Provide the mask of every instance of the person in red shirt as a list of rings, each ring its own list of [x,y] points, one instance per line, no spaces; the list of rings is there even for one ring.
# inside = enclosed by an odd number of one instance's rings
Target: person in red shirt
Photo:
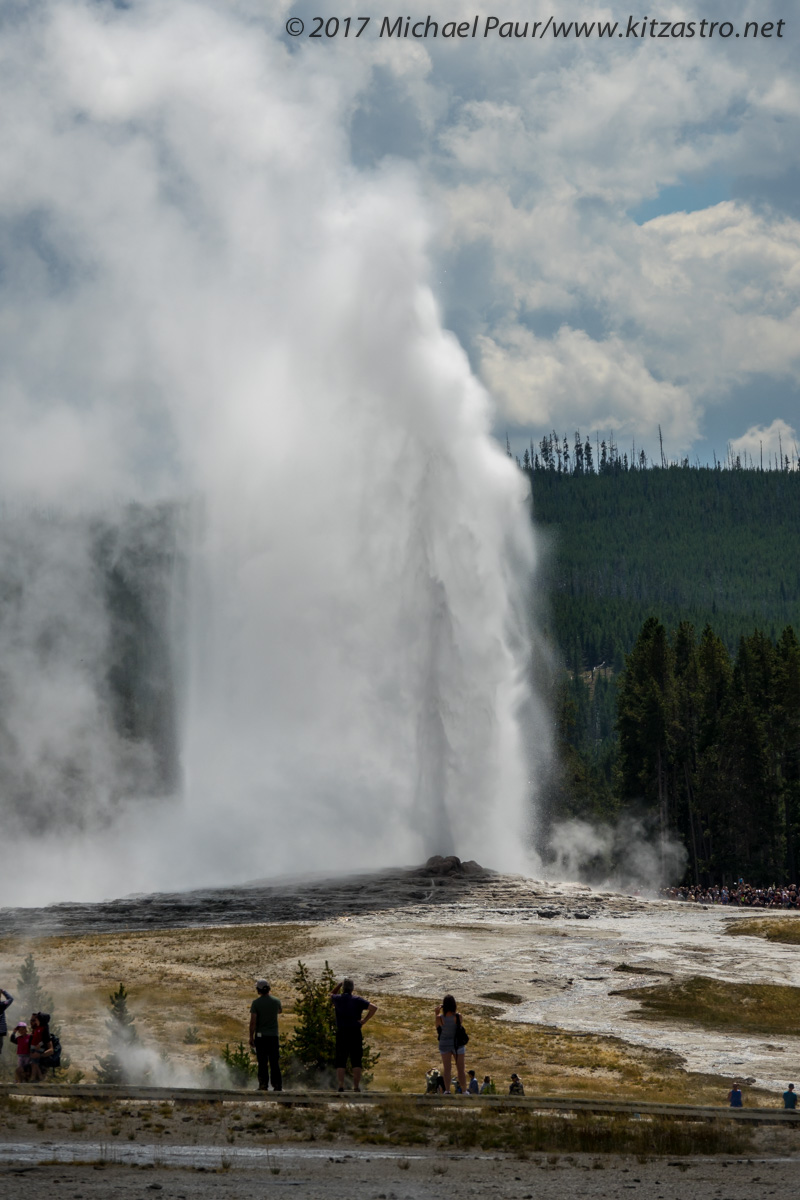
[[[18,1082],[24,1082],[29,1079],[30,1069],[30,1051],[32,1039],[26,1022],[22,1021],[17,1024],[10,1038],[10,1042],[17,1046],[17,1067],[15,1073],[15,1077]]]

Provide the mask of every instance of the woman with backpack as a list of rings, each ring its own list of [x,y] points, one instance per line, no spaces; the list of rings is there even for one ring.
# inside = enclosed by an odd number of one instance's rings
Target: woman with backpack
[[[467,1091],[465,1064],[465,1047],[469,1039],[464,1027],[453,996],[448,994],[443,997],[442,1004],[436,1007],[436,1025],[439,1041],[439,1050],[442,1057],[444,1092],[449,1095],[451,1081],[452,1059],[455,1058],[457,1077],[462,1093]]]
[[[30,1075],[31,1082],[39,1081],[43,1078],[45,1070],[53,1063],[54,1047],[53,1040],[49,1027],[50,1013],[32,1013],[31,1020]]]

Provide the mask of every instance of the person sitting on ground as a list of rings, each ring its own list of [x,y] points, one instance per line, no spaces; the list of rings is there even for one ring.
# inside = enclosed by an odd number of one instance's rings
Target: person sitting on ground
[[[5,1013],[14,1001],[14,997],[4,989],[0,988],[0,1019],[0,1054],[2,1054],[3,1044],[8,1031]]]
[[[784,1108],[786,1109],[795,1110],[797,1103],[797,1096],[794,1089],[794,1084],[790,1083],[788,1086],[788,1090],[783,1093]]]
[[[426,1094],[437,1094],[444,1091],[444,1083],[442,1075],[438,1068],[433,1067],[426,1074]]]
[[[479,1093],[480,1090],[475,1071],[471,1069],[468,1072],[469,1080],[467,1088],[467,1092],[474,1095]]]
[[[496,1088],[489,1075],[485,1075],[480,1088],[480,1094],[496,1094]]]
[[[730,1107],[735,1108],[739,1108],[743,1107],[742,1093],[740,1088],[738,1082],[734,1081],[733,1086],[728,1095],[728,1099]]]
[[[524,1096],[524,1086],[517,1073],[512,1073],[509,1090],[509,1094],[512,1095]]]
[[[15,1079],[19,1082],[27,1082],[30,1077],[30,1054],[31,1038],[26,1021],[19,1021],[10,1037],[10,1042],[16,1045],[17,1053],[17,1066],[15,1072]]]
[[[337,1071],[338,1092],[343,1092],[346,1067],[349,1058],[353,1073],[353,1091],[360,1092],[363,1063],[363,1040],[362,1033],[363,1025],[373,1017],[378,1007],[361,996],[354,995],[354,982],[350,979],[344,979],[341,983],[337,984],[330,995],[335,1010],[336,1026],[335,1066]]]
[[[264,978],[256,981],[257,998],[251,1002],[250,1013],[249,1038],[250,1049],[255,1052],[258,1065],[258,1089],[268,1091],[271,1073],[273,1091],[282,1092],[282,1078],[279,1059],[279,1041],[278,1018],[282,1011],[282,1005],[280,1000],[270,995],[271,986]]]
[[[49,1027],[50,1013],[39,1012],[31,1015],[30,1078],[32,1082],[37,1082],[42,1080],[46,1071],[49,1067],[54,1051],[54,1047]]]

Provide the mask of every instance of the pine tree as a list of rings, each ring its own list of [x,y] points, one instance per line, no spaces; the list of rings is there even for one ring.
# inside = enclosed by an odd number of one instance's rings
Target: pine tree
[[[699,884],[701,871],[705,865],[701,859],[702,845],[702,832],[696,796],[700,680],[695,631],[690,622],[681,622],[675,637],[674,648],[675,676],[675,698],[674,747],[672,770],[676,824],[686,835],[695,884]]]
[[[43,989],[33,955],[29,953],[21,966],[17,984],[16,998],[19,1008],[19,1012],[26,1015],[22,1019],[26,1019],[28,1014],[36,1012],[46,1012],[52,1015],[54,1004],[52,996]]]
[[[786,872],[790,880],[796,880],[800,857],[798,853],[800,838],[800,644],[793,629],[788,626],[782,633],[776,646],[775,677],[773,703],[773,727],[775,734],[776,765],[781,793],[786,843]]]
[[[135,1026],[135,1020],[127,1006],[127,991],[121,982],[118,990],[109,996],[110,1014],[105,1023],[108,1034],[109,1053],[97,1059],[98,1066],[96,1070],[98,1082],[108,1084],[121,1084],[127,1081],[128,1072],[124,1060],[126,1051],[138,1042],[138,1036]]]
[[[662,834],[666,833],[669,821],[667,789],[667,775],[673,732],[674,679],[672,653],[664,626],[652,616],[645,623],[627,663],[625,674],[620,683],[618,723],[623,792],[623,799],[643,801],[647,807],[658,811]]]

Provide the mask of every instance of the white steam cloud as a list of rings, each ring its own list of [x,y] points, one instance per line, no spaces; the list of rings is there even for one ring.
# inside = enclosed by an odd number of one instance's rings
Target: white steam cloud
[[[576,819],[556,823],[550,832],[548,843],[549,866],[546,872],[553,878],[586,881],[598,886],[627,889],[635,887],[653,894],[662,886],[678,881],[685,873],[688,857],[685,847],[671,835],[657,830],[647,820],[627,815],[614,822],[598,823]]]
[[[285,870],[379,866],[449,850],[502,867],[526,862],[530,790],[519,715],[542,728],[526,679],[524,596],[534,559],[523,479],[488,437],[489,403],[454,338],[443,331],[428,280],[428,222],[412,177],[400,167],[358,174],[350,164],[341,128],[351,93],[340,79],[297,71],[288,52],[247,16],[197,3],[137,4],[126,10],[61,0],[6,18],[0,52],[3,169],[0,192],[0,481],[16,515],[3,517],[33,549],[17,555],[20,597],[12,622],[0,603],[1,712],[13,712],[14,805],[30,835],[6,832],[1,849],[5,901],[21,903],[251,878]],[[151,672],[180,676],[179,795],[153,798],[144,748],[129,765],[107,716],[108,624],[91,588],[98,521],[142,503],[179,501],[185,524],[183,589],[175,586],[170,645]]]

